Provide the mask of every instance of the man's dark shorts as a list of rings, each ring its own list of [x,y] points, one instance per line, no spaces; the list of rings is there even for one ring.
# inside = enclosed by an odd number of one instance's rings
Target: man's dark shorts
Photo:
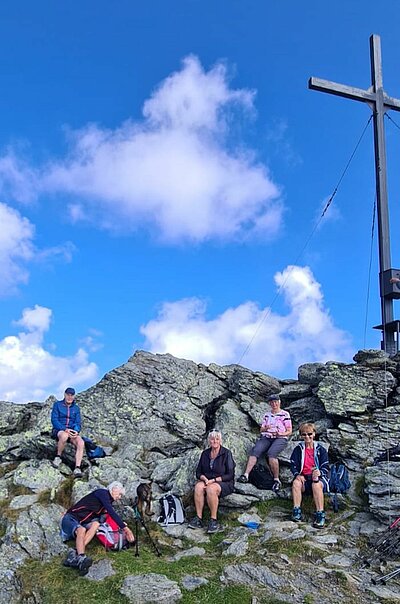
[[[284,450],[287,445],[288,441],[287,439],[282,437],[274,438],[261,437],[257,441],[251,451],[250,455],[258,458],[265,454],[270,458],[277,458],[280,453]]]

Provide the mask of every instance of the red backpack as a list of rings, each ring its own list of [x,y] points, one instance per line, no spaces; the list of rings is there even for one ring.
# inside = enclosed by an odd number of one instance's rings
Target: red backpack
[[[129,543],[123,530],[118,525],[114,519],[108,514],[106,514],[104,522],[101,523],[95,535],[108,551],[119,551],[129,547]]]

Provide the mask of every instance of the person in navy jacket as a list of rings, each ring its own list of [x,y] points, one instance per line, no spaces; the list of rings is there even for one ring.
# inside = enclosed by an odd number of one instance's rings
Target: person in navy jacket
[[[196,477],[199,481],[195,484],[194,499],[196,511],[196,515],[189,523],[189,528],[201,528],[203,525],[202,518],[204,506],[206,501],[210,511],[210,520],[208,524],[207,533],[213,533],[218,532],[221,528],[217,520],[217,514],[219,503],[219,499],[233,492],[234,488],[234,479],[235,463],[232,454],[230,450],[222,446],[222,433],[216,430],[212,430],[208,436],[208,444],[211,446],[202,452],[196,471]]]
[[[290,460],[291,466],[291,470],[294,476],[292,487],[293,507],[292,518],[296,523],[302,519],[301,504],[303,494],[312,494],[316,510],[313,525],[317,528],[322,528],[325,524],[324,499],[324,493],[329,491],[329,463],[327,450],[319,443],[314,440],[316,433],[315,425],[312,423],[302,423],[299,427],[299,431],[303,441],[296,446],[293,451]]]
[[[74,477],[82,477],[81,465],[84,449],[84,442],[80,435],[81,427],[81,417],[79,407],[75,401],[75,390],[69,386],[65,391],[63,400],[54,402],[51,414],[51,420],[53,428],[52,433],[52,437],[57,440],[57,453],[53,463],[54,467],[59,467],[62,461],[61,456],[67,442],[69,441],[76,449]]]

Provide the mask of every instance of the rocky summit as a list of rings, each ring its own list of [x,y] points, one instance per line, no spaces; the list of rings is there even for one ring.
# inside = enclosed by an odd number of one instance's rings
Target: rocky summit
[[[400,513],[400,462],[374,461],[379,454],[400,443],[400,354],[390,358],[382,351],[362,350],[355,355],[353,365],[334,362],[300,365],[297,380],[282,380],[238,366],[201,365],[187,360],[139,351],[122,366],[106,374],[99,383],[76,396],[82,415],[82,433],[105,447],[108,455],[91,465],[86,461],[82,480],[72,480],[73,456],[68,447],[59,469],[52,466],[56,444],[50,437],[50,411],[55,398],[23,405],[0,401],[0,602],[36,604],[52,601],[49,595],[56,587],[43,583],[44,568],[67,583],[77,578],[70,569],[62,569],[61,562],[68,549],[59,538],[59,521],[66,508],[89,491],[119,479],[125,486],[128,500],[135,497],[137,485],[144,481],[152,483],[153,506],[158,512],[158,500],[165,492],[180,495],[190,516],[195,469],[209,429],[221,429],[224,445],[232,450],[239,477],[266,411],[268,394],[280,392],[282,407],[290,411],[295,431],[280,459],[283,488],[278,494],[259,490],[249,484],[235,483],[235,492],[222,501],[220,519],[225,527],[224,534],[210,537],[183,524],[164,528],[149,523],[165,551],[162,562],[148,563],[142,574],[135,559],[119,568],[117,554],[109,559],[91,543],[95,563],[86,577],[74,582],[76,595],[61,601],[76,602],[82,588],[82,602],[99,602],[99,596],[88,597],[103,583],[112,582],[113,602],[207,602],[210,594],[217,594],[219,602],[235,602],[236,589],[244,602],[336,603],[400,602],[400,585],[395,578],[386,585],[373,583],[384,570],[378,556],[372,566],[364,562],[374,554],[374,543]],[[352,486],[348,494],[340,497],[341,508],[336,515],[327,503],[327,525],[321,530],[313,529],[306,508],[305,521],[295,524],[291,519],[289,455],[298,441],[297,427],[302,420],[316,423],[319,440],[328,448],[330,461],[344,461],[349,470]],[[396,556],[385,567],[396,568]],[[189,559],[195,560],[188,575]],[[91,582],[91,592],[85,588]]]

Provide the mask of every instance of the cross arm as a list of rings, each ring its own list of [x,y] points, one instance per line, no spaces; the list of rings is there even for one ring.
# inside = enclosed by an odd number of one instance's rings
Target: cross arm
[[[375,94],[367,90],[360,89],[313,77],[309,78],[308,88],[333,94],[344,97],[365,102],[375,102]]]
[[[308,88],[333,94],[344,97],[369,103],[373,103],[376,102],[376,94],[371,90],[365,90],[340,84],[333,82],[313,77],[310,77],[308,84]],[[389,96],[383,91],[383,102],[385,109],[390,109],[400,111],[400,100]]]

